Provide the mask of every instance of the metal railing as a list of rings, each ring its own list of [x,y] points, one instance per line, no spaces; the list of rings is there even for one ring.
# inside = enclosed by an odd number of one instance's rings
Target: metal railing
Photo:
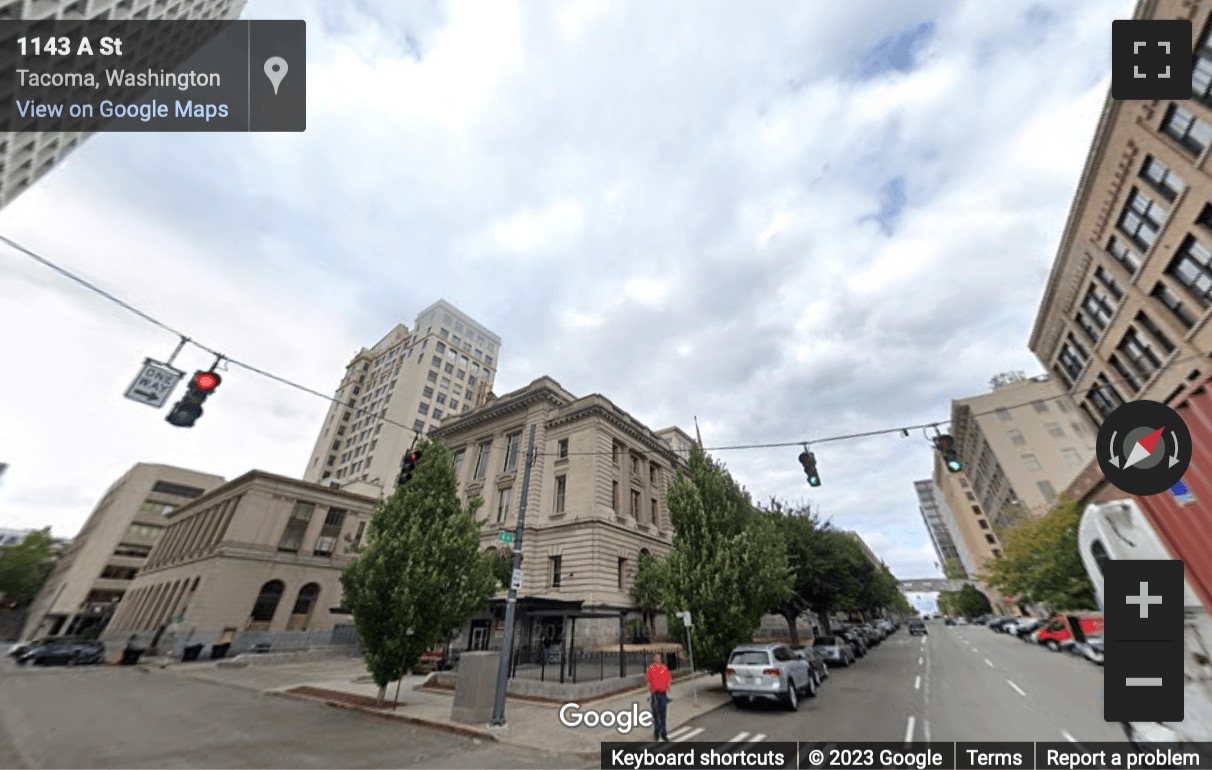
[[[635,651],[621,653],[616,650],[593,650],[575,647],[570,651],[557,646],[530,646],[515,649],[510,663],[509,678],[549,682],[573,683],[601,681],[620,678],[645,672],[652,659],[651,652]],[[666,663],[671,670],[676,670],[679,664],[676,654],[666,654]],[[457,670],[459,655],[453,654],[453,670]]]

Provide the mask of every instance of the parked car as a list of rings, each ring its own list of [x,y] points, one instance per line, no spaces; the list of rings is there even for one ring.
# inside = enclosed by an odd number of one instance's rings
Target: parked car
[[[47,643],[33,646],[18,658],[18,663],[25,665],[95,665],[103,663],[105,659],[105,645],[98,641],[69,641],[55,640]]]
[[[843,639],[831,636],[815,638],[813,649],[819,653],[827,664],[848,667],[856,661],[856,655],[852,647]]]
[[[792,646],[792,648],[795,653],[809,662],[811,670],[818,686],[829,677],[829,671],[828,666],[821,653],[817,651],[812,647],[808,647],[803,645]]]
[[[837,631],[835,635],[845,641],[853,650],[856,658],[862,658],[867,654],[869,647],[862,635],[852,630],[843,628]]]
[[[944,626],[952,626],[956,625],[956,620],[949,616],[944,618]]]
[[[1015,624],[1013,631],[1014,635],[1024,640],[1031,641],[1031,634],[1044,625],[1045,621],[1037,618],[1024,618]]]
[[[816,695],[816,680],[812,674],[809,662],[796,654],[786,645],[774,643],[742,645],[734,649],[730,656],[725,673],[726,688],[735,706],[739,707],[758,699],[782,701],[793,711],[798,709],[801,693],[811,697]]]
[[[1083,614],[1057,615],[1048,620],[1039,631],[1036,641],[1054,651],[1070,648],[1091,636],[1103,636],[1104,620],[1102,614]]]
[[[1083,655],[1086,659],[1099,665],[1104,665],[1104,637],[1100,635],[1088,637],[1085,642],[1078,645]]]
[[[910,620],[908,624],[908,630],[911,636],[928,635],[928,631],[924,622],[920,620]]]
[[[966,626],[970,624],[967,618],[962,616],[955,619],[955,625],[960,626]]]

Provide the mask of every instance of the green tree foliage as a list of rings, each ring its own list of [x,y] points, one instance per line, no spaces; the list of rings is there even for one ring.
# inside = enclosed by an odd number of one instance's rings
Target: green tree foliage
[[[786,550],[788,566],[791,573],[791,589],[769,610],[785,619],[788,625],[790,637],[794,645],[799,643],[797,620],[803,613],[811,608],[810,599],[814,594],[821,575],[815,563],[819,551],[818,542],[828,524],[821,522],[818,514],[813,511],[810,504],[786,504],[774,499],[763,511],[777,530]]]
[[[54,564],[54,541],[48,529],[32,532],[19,544],[0,550],[0,596],[6,600],[14,602],[19,606],[24,606],[34,599]]]
[[[657,612],[662,609],[662,603],[667,587],[667,566],[665,561],[657,558],[648,553],[642,553],[638,559],[636,576],[632,589],[632,599],[641,609],[644,621],[648,626],[650,635],[655,633],[654,625]]]
[[[817,614],[826,632],[830,631],[830,616],[837,611],[859,611],[866,581],[872,578],[875,568],[866,558],[858,544],[847,533],[827,528],[816,541],[813,563],[816,579],[809,584],[812,589],[805,597],[809,605]]]
[[[723,673],[730,651],[738,644],[749,642],[767,610],[781,601],[792,588],[784,545],[772,521],[754,507],[748,494],[736,483],[724,467],[695,447],[690,455],[688,474],[681,474],[669,489],[667,502],[675,532],[674,546],[665,563],[665,590],[661,604],[670,616],[671,631],[677,639],[685,632],[674,613],[689,610],[693,616],[693,644],[696,666]]]
[[[379,504],[370,522],[367,544],[344,570],[341,579],[345,594],[345,604],[351,611],[366,657],[367,666],[383,697],[386,686],[417,664],[423,652],[447,641],[451,630],[466,624],[498,589],[500,584],[493,567],[498,555],[480,551],[480,524],[474,516],[482,502],[477,496],[463,506],[459,501],[451,451],[442,444],[423,440],[417,448],[424,454],[412,480],[396,489],[393,495]]]
[[[939,612],[945,615],[971,617],[991,612],[992,608],[986,596],[970,584],[966,584],[958,591],[941,591],[938,598]]]
[[[509,548],[502,548],[494,553],[490,553],[491,558],[489,560],[494,576],[498,582],[500,589],[508,589],[512,577],[513,559],[513,551]]]
[[[1016,597],[1028,596],[1037,601],[1047,602],[1054,610],[1095,609],[1093,588],[1081,560],[1077,539],[1077,533],[1082,511],[1073,500],[1063,499],[1042,518],[1024,520],[1002,533],[1003,556],[988,563],[983,578],[986,583]]]

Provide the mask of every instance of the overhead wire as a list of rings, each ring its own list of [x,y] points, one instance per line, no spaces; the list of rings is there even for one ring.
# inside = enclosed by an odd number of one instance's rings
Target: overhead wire
[[[188,335],[85,278],[1,234],[0,241],[14,250],[164,331],[176,336],[182,341],[220,358],[226,363],[299,391],[347,408],[358,415],[412,432],[414,446],[421,433],[417,429],[366,409],[262,368],[224,354]],[[766,443],[724,445],[702,448],[707,452],[718,452],[810,446],[816,444],[852,440],[896,433],[907,435],[910,431],[938,429],[950,423],[950,418],[936,421],[802,440]],[[984,412],[974,413],[972,417],[989,416],[1003,411],[1035,406],[1039,403],[1068,399],[1077,402],[1108,384],[1134,385],[1121,377],[1111,377],[1104,374],[1107,383],[1095,383],[1081,391],[1034,399],[1017,404],[1000,406]],[[535,451],[536,456],[554,455],[558,457],[573,455],[612,455],[613,451],[562,451],[552,452]],[[1172,359],[1167,365],[1174,365],[1186,361],[1208,361],[1208,356],[1193,355]]]

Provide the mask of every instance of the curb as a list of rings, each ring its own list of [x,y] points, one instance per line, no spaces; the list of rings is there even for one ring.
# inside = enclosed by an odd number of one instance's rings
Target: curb
[[[274,694],[301,700],[323,703],[331,707],[358,712],[390,721],[403,722],[456,734],[466,737],[499,742],[498,736],[478,728],[419,717],[344,703],[320,696],[314,696],[286,691],[274,691]]]

